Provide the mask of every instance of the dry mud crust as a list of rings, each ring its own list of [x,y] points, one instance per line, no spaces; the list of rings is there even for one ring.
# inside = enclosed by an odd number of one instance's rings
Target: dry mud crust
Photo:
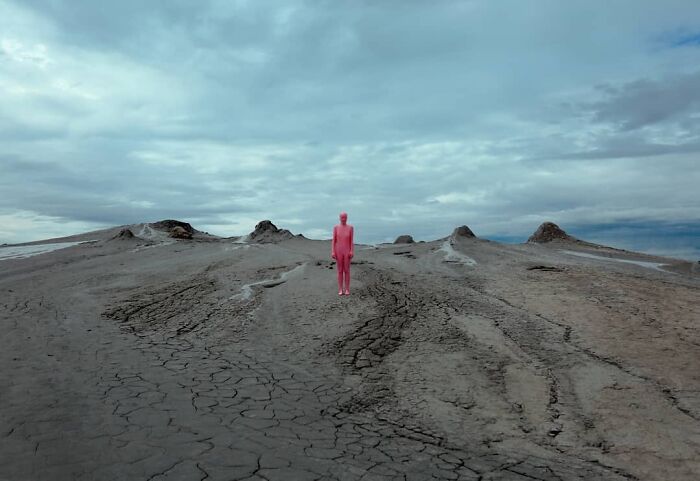
[[[377,314],[356,323],[355,330],[339,339],[328,352],[337,355],[337,360],[352,380],[353,392],[349,400],[339,407],[343,412],[371,414],[423,442],[460,451],[488,453],[516,459],[526,453],[529,461],[516,465],[506,462],[498,469],[531,476],[535,479],[576,479],[578,475],[592,478],[605,472],[605,477],[635,478],[621,469],[605,467],[597,461],[574,453],[566,454],[557,450],[549,441],[562,431],[556,420],[560,414],[556,406],[559,388],[557,378],[552,370],[538,366],[536,371],[543,379],[539,381],[544,392],[542,405],[535,408],[544,411],[540,420],[546,432],[535,432],[526,419],[513,416],[511,405],[505,405],[505,413],[492,409],[491,416],[506,415],[514,425],[521,424],[524,432],[491,437],[472,432],[455,434],[455,428],[460,429],[459,420],[451,427],[450,412],[445,412],[432,396],[440,398],[463,415],[478,404],[480,409],[487,409],[489,404],[503,404],[499,398],[508,397],[508,387],[504,377],[510,375],[518,380],[524,375],[533,375],[534,368],[525,368],[517,372],[511,369],[513,361],[507,354],[493,352],[493,347],[474,340],[452,323],[460,310],[470,309],[489,314],[494,319],[506,314],[501,307],[483,299],[461,299],[445,292],[446,287],[417,282],[411,278],[374,271],[364,276],[373,280],[360,292],[360,296],[374,299]],[[426,367],[436,353],[440,355],[437,362],[450,362],[452,352],[459,357],[462,352],[469,352],[477,366],[466,385],[459,385],[457,391],[451,391],[451,380],[462,384],[466,381],[453,378],[454,368],[443,365]],[[470,382],[479,382],[487,394],[470,398]],[[443,379],[448,385],[437,385],[431,375]],[[479,423],[467,427],[480,430]],[[415,395],[416,388],[426,395]],[[538,364],[537,359],[530,359],[533,365]],[[423,349],[430,344],[432,352]],[[506,443],[509,437],[517,442]],[[413,356],[421,357],[415,362]]]
[[[430,251],[441,243],[418,245],[409,249],[416,259],[384,249],[357,251],[351,296],[337,296],[326,243],[297,240],[233,250],[228,243],[195,243],[119,253],[83,247],[0,271],[0,321],[4,346],[0,353],[0,479],[229,480],[467,479],[496,480],[652,479],[696,480],[698,425],[693,405],[694,375],[683,363],[692,357],[697,330],[691,318],[697,285],[680,286],[668,277],[643,279],[601,269],[581,270],[579,261],[529,247],[513,248],[475,242],[455,247],[479,262],[473,265],[445,263],[443,253]],[[564,266],[564,271],[526,270],[533,265]],[[277,279],[300,263],[308,264],[280,284]],[[651,365],[665,366],[669,381],[661,380]],[[245,285],[254,285],[250,299],[236,297]],[[271,278],[270,287],[254,284]],[[312,335],[332,323],[323,335]]]
[[[214,281],[202,275],[164,286],[155,287],[138,291],[133,298],[118,303],[104,312],[105,316],[119,321],[132,331],[141,331],[149,329],[165,329],[175,324],[177,332],[186,332],[192,330],[212,314],[210,310],[201,310],[202,297],[215,291],[216,287]]]
[[[216,479],[294,479],[466,479],[516,479],[522,475],[540,479],[578,479],[582,472],[589,479],[614,479],[606,469],[577,462],[557,463],[536,457],[464,450],[464,446],[454,445],[414,423],[365,412],[350,413],[343,409],[352,393],[342,383],[310,373],[294,360],[257,347],[211,348],[199,340],[172,337],[165,339],[154,329],[152,335],[140,337],[139,343],[142,354],[157,359],[153,364],[165,371],[156,377],[138,373],[116,376],[108,382],[107,398],[115,401],[114,414],[124,419],[130,434],[145,429],[165,429],[161,443],[166,441],[166,432],[191,444],[195,454],[175,461],[154,474],[153,479],[184,479],[194,475]],[[116,440],[132,440],[135,434],[116,436]],[[182,388],[172,393],[170,379]],[[206,428],[200,437],[196,435],[202,422]],[[232,473],[239,473],[239,477],[230,478]]]

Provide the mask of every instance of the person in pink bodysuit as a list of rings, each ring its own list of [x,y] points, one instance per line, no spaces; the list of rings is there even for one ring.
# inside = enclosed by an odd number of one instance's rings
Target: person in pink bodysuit
[[[347,224],[347,213],[341,212],[339,217],[341,223],[334,226],[332,244],[331,257],[336,260],[337,268],[338,290],[338,295],[349,295],[350,275],[350,261],[354,255],[353,237],[354,231],[353,225]],[[345,284],[345,288],[343,291],[343,280]]]

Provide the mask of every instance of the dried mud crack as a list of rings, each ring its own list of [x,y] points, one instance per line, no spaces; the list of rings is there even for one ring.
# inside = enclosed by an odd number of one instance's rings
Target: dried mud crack
[[[110,244],[59,254],[54,264],[39,260],[33,270],[20,264],[0,273],[0,322],[4,333],[0,377],[0,479],[5,480],[367,480],[607,480],[694,479],[698,424],[692,375],[680,370],[666,381],[643,369],[628,351],[614,351],[562,301],[533,308],[527,289],[551,290],[587,302],[606,313],[629,312],[662,338],[663,313],[637,306],[644,301],[624,290],[604,292],[565,286],[582,271],[557,259],[517,253],[505,261],[487,258],[489,244],[473,254],[474,263],[445,262],[438,242],[413,245],[410,250],[366,249],[353,262],[353,295],[339,297],[334,290],[335,275],[325,245],[292,239],[285,243],[232,249],[230,242],[158,246],[136,252]],[[694,346],[693,327],[684,324],[672,328]],[[693,309],[691,302],[668,303],[675,317]],[[632,276],[608,278],[609,284],[653,282]],[[696,288],[669,283],[653,286],[693,294]],[[637,343],[653,354],[654,344]]]
[[[474,453],[483,451],[485,446],[467,441],[456,442],[445,433],[426,427],[416,409],[402,409],[396,389],[395,367],[384,362],[386,358],[399,349],[403,343],[412,342],[416,337],[432,341],[451,351],[466,349],[491,360],[490,364],[482,367],[503,390],[503,370],[508,363],[506,359],[493,363],[493,355],[451,325],[448,320],[470,308],[488,314],[498,329],[500,317],[506,314],[491,300],[468,287],[467,297],[428,288],[412,279],[397,280],[397,276],[371,269],[365,275],[372,280],[360,294],[374,302],[376,315],[357,323],[354,330],[335,342],[328,352],[334,356],[345,371],[351,375],[358,374],[361,379],[352,396],[340,409],[349,413],[369,413],[396,429],[396,434],[441,448],[456,451],[467,448]],[[572,473],[567,473],[556,458],[563,457],[569,458],[566,463],[593,478],[599,469],[609,470],[608,475],[628,479],[636,478],[622,469],[604,467],[598,460],[567,454],[544,438],[532,436],[533,443],[549,451],[551,457],[541,458],[535,470],[529,461],[516,462],[508,467],[500,466],[499,471],[516,471],[518,466],[534,479],[567,479]],[[545,433],[551,438],[556,437],[563,428],[556,422],[560,415],[558,405],[560,393],[559,381],[552,368],[540,368],[548,383],[548,400],[546,408],[549,413],[550,426]],[[500,454],[506,458],[518,455],[504,448]],[[421,288],[411,288],[411,284],[420,284]],[[544,477],[534,477],[534,472]]]

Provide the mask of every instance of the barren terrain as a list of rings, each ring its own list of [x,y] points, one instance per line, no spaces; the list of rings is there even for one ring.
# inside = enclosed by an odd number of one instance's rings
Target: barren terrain
[[[329,242],[291,236],[270,244],[200,235],[192,240],[131,238],[111,238],[114,232],[67,239],[93,241],[30,257],[0,260],[0,480],[381,480],[388,479],[541,480],[700,480],[700,275],[695,264],[563,241],[509,245],[457,236],[421,243],[355,246],[350,296],[338,296]]]

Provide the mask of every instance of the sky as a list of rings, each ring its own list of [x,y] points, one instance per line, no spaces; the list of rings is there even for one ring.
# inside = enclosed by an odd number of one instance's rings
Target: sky
[[[73,234],[111,226],[173,218],[186,221],[199,229],[223,236],[246,234],[263,218],[311,238],[328,239],[341,211],[347,211],[358,243],[389,242],[402,233],[419,240],[437,239],[466,223],[479,237],[521,243],[544,221],[552,221],[579,238],[625,248],[700,260],[700,3],[696,0],[567,0],[475,0],[471,1],[357,0],[262,0],[77,2],[70,0],[0,0],[0,243],[12,243]]]

